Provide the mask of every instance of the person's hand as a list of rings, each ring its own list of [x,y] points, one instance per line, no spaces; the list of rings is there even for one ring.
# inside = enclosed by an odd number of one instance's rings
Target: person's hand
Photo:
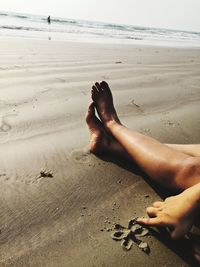
[[[169,229],[171,237],[174,239],[177,239],[185,235],[189,231],[193,224],[197,210],[200,207],[198,202],[199,196],[196,195],[197,193],[193,186],[180,194],[172,197],[166,198],[164,202],[160,202],[160,201],[153,203],[153,206],[147,208],[147,213],[150,218],[138,218],[137,222],[144,225],[153,226],[157,226],[166,227]]]

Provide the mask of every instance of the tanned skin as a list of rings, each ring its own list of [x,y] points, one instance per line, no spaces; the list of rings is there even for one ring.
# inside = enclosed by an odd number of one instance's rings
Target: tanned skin
[[[147,208],[147,213],[150,218],[139,218],[138,223],[151,226],[162,226],[170,229],[170,234],[173,239],[177,239],[185,235],[191,228],[195,219],[199,214],[200,210],[200,145],[187,145],[163,144],[152,138],[127,128],[121,122],[114,107],[112,93],[107,83],[103,81],[100,83],[96,82],[91,91],[92,102],[89,107],[86,117],[86,121],[88,126],[91,138],[89,146],[89,150],[93,153],[98,155],[106,153],[112,153],[125,159],[136,163],[152,180],[165,187],[182,192],[175,196],[167,198],[163,201],[157,201]],[[200,256],[199,249],[195,248],[195,257],[200,263]],[[100,121],[95,114],[95,109],[97,111]]]

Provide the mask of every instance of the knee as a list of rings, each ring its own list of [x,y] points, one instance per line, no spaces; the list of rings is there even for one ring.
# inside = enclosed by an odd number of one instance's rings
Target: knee
[[[182,166],[181,171],[184,176],[188,177],[196,175],[200,175],[200,158],[194,157],[190,157],[186,158],[182,163]]]
[[[194,157],[189,157],[187,158],[181,162],[181,166],[179,166],[179,170],[177,172],[177,180],[179,184],[183,190],[194,185],[195,184],[200,182],[200,158]]]

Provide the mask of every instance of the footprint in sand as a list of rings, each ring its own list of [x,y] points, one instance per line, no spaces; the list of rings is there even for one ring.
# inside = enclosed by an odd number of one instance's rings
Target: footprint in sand
[[[0,173],[0,180],[1,178],[5,181],[9,180],[9,179],[6,174],[7,173]]]
[[[180,126],[180,123],[173,122],[168,119],[161,119],[161,123],[162,121],[164,125],[167,126],[173,127]]]
[[[126,109],[126,113],[129,114],[133,113],[134,114],[143,114],[144,112],[140,105],[136,103],[135,104],[135,100],[133,98],[130,103],[127,105],[125,109]]]
[[[84,95],[86,95],[90,94],[90,91],[86,90],[85,91],[83,90],[80,92]]]
[[[131,104],[138,108],[140,108],[140,107],[137,103],[136,105],[134,98],[131,102]]]
[[[126,105],[120,108],[119,111],[119,115],[124,116],[126,116],[132,114],[141,114],[141,116],[144,112],[140,105],[134,102],[136,101],[133,99],[132,98],[131,102],[130,102]]]
[[[2,121],[0,127],[0,132],[7,132],[11,130],[11,125],[10,125],[2,119]]]
[[[141,114],[144,113],[144,112],[140,105],[136,103],[135,102],[134,98],[131,102],[131,105],[136,108],[136,111]]]
[[[65,83],[67,81],[65,79],[61,78],[56,78],[56,80],[62,83]]]
[[[100,77],[104,80],[109,80],[110,79],[109,76],[102,76]]]
[[[141,128],[141,133],[145,135],[151,135],[151,130],[148,128]]]
[[[81,149],[83,150],[75,150],[71,152],[71,155],[70,155],[73,160],[76,161],[80,163],[89,163],[91,160],[90,152],[86,149]]]
[[[10,124],[6,121],[8,117],[11,117],[19,115],[17,114],[19,113],[15,111],[17,110],[13,110],[12,112],[6,114],[0,118],[0,132],[7,132],[11,130],[12,128]]]

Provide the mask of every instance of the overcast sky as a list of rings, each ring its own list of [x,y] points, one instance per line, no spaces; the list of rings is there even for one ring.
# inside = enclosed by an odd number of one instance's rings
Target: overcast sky
[[[200,32],[200,0],[0,0],[0,10],[9,11],[24,12],[34,14],[48,15],[64,17],[68,18],[83,19],[99,21],[111,22],[129,24],[139,26],[144,26],[165,28],[198,31]]]

